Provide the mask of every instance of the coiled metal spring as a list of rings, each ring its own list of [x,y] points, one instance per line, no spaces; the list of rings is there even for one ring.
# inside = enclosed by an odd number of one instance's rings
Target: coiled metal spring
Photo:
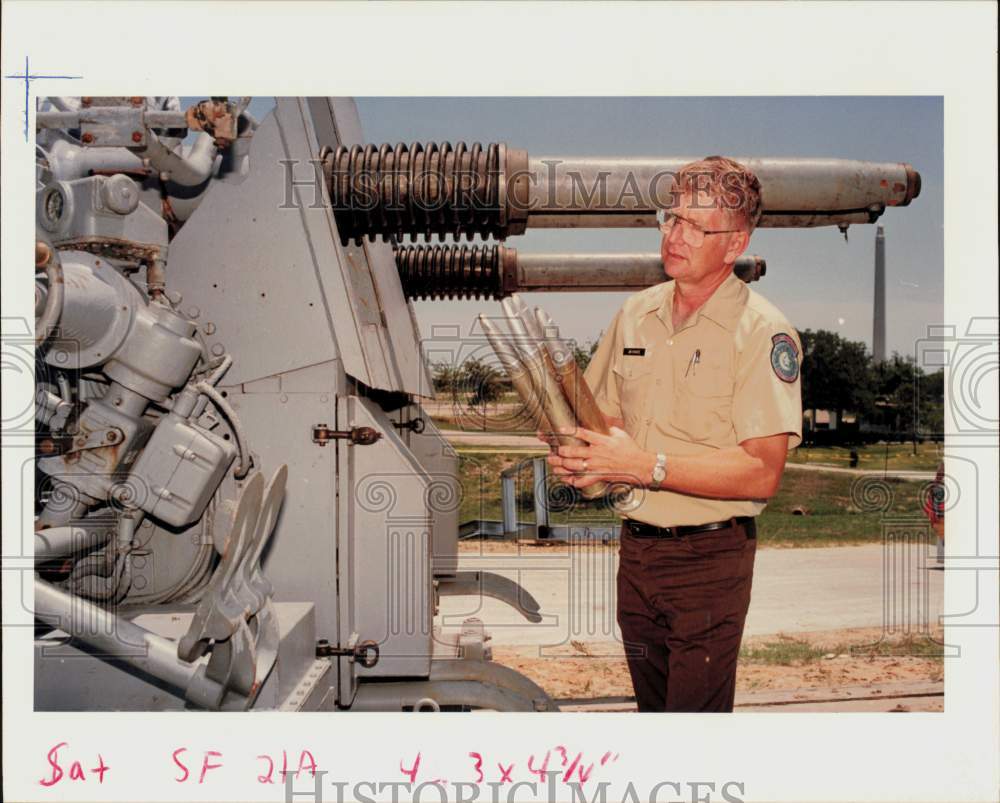
[[[407,233],[414,242],[421,233],[428,242],[435,233],[442,242],[449,233],[457,239],[464,233],[470,241],[477,233],[484,239],[505,237],[506,212],[502,194],[504,147],[494,142],[484,147],[481,143],[427,143],[340,146],[323,157],[323,169],[342,242],[346,245],[352,239],[359,245],[364,237],[402,240]]]
[[[425,300],[486,298],[493,299],[502,297],[501,250],[499,246],[434,245],[430,246],[406,246],[393,249],[405,297],[409,299]]]

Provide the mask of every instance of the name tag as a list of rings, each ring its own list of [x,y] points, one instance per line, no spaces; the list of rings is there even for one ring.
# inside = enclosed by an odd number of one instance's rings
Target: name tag
[[[634,347],[627,347],[623,349],[623,356],[644,356],[646,352],[646,348]]]

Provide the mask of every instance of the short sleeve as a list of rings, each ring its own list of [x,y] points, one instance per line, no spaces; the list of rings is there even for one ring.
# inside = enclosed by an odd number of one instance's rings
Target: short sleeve
[[[597,349],[593,355],[584,376],[585,380],[592,391],[598,406],[605,415],[614,418],[622,418],[622,413],[617,384],[613,370],[614,359],[617,352],[616,344],[620,342],[620,327],[622,314],[620,310],[601,339]]]
[[[760,322],[749,335],[746,346],[740,353],[737,370],[733,404],[733,424],[738,442],[785,433],[789,434],[789,448],[796,448],[801,442],[802,423],[801,378],[800,372],[802,349],[798,334],[789,324]]]

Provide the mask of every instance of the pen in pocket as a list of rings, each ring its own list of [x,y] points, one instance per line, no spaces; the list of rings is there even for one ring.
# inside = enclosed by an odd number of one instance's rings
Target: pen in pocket
[[[685,372],[685,378],[690,374],[688,373],[696,374],[696,368],[700,361],[700,349],[696,349],[691,358]]]

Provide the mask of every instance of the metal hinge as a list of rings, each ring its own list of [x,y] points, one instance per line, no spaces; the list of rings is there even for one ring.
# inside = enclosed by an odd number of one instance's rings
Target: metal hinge
[[[371,427],[355,427],[349,430],[334,430],[329,428],[327,424],[321,423],[313,426],[312,441],[324,447],[329,440],[342,439],[348,440],[355,445],[371,445],[375,443],[382,437],[382,433]]]

